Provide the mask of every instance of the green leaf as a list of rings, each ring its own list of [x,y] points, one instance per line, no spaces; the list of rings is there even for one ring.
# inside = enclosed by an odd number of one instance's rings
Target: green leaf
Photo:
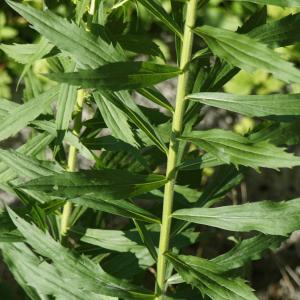
[[[145,223],[140,222],[137,220],[133,219],[134,223],[139,234],[140,238],[144,244],[147,248],[154,261],[157,261],[157,253],[154,242],[150,233],[144,224]]]
[[[210,206],[217,201],[222,198],[231,190],[236,186],[239,185],[243,178],[243,174],[231,165],[225,165],[216,169],[215,172],[209,180],[208,184],[206,184],[202,193],[199,199],[198,206]]]
[[[49,161],[40,161],[36,159],[16,151],[12,150],[0,150],[0,160],[4,163],[15,172],[19,176],[31,178],[36,178],[42,176],[48,176],[53,175],[58,172],[61,172],[63,169],[56,164]]]
[[[290,146],[292,145],[296,145],[300,143],[300,123],[297,119],[297,121],[291,122],[275,123],[267,124],[259,130],[254,132],[249,135],[249,139],[254,142],[258,142],[266,140],[276,145],[286,145]]]
[[[4,243],[3,242],[7,243],[22,242],[24,239],[20,232],[16,229],[16,227],[12,222],[6,211],[0,210],[0,243]]]
[[[252,260],[256,260],[260,259],[262,254],[266,249],[278,247],[285,238],[281,236],[272,236],[261,234],[248,239],[244,239],[236,245],[229,251],[211,260],[219,265],[223,268],[224,272],[244,266],[248,262]]]
[[[78,1],[78,2],[76,6],[76,24],[79,24],[85,12],[88,10],[89,0],[82,0]]]
[[[297,69],[290,63],[284,60],[276,53],[265,45],[253,39],[246,35],[239,34],[228,30],[213,27],[207,25],[195,29],[195,33],[201,36],[206,42],[215,55],[226,61],[233,66],[235,66],[245,70],[245,71],[252,72],[258,69],[264,69],[268,71],[278,78],[286,82],[300,82],[300,71]]]
[[[24,154],[28,156],[35,156],[45,149],[45,147],[49,145],[54,139],[54,136],[44,133],[40,134],[38,134],[33,138],[28,141],[23,145],[16,150],[18,152],[22,154]],[[17,177],[19,174],[16,170],[16,166],[13,164],[9,165],[4,163],[5,162],[0,162],[0,183],[6,182],[11,180]]]
[[[42,58],[46,55],[52,50],[54,46],[52,45],[47,41],[43,39],[38,43],[36,44],[17,44],[15,43],[11,45],[5,44],[0,44],[0,49],[4,51],[8,56],[17,62],[23,64],[32,64],[33,61],[37,60]],[[41,45],[43,45],[42,49]],[[34,60],[33,59],[34,56]]]
[[[123,60],[123,56],[111,45],[101,39],[96,37],[91,33],[86,31],[75,24],[55,14],[49,10],[43,11],[35,9],[27,5],[25,5],[8,0],[5,1],[16,11],[32,24],[37,31],[60,49],[69,53],[80,66],[85,67],[90,66],[88,67],[96,68],[105,63]]]
[[[137,0],[137,2],[144,6],[153,16],[157,18],[166,26],[181,38],[183,37],[182,32],[179,26],[178,25],[172,18],[157,1],[153,0]]]
[[[217,300],[257,300],[257,297],[253,293],[251,288],[247,286],[243,280],[239,278],[228,278],[228,276],[222,274],[223,272],[222,268],[212,262],[202,258],[182,255],[178,255],[168,252],[165,255],[185,281],[200,290],[202,295],[206,295],[212,299]]]
[[[19,186],[26,189],[43,191],[50,194],[67,198],[78,197],[87,194],[97,195],[108,200],[117,200],[131,197],[151,191],[164,185],[167,181],[164,176],[152,174],[150,175],[143,175],[135,174],[122,170],[114,170],[105,169],[101,170],[94,170],[75,172],[64,172],[64,173],[51,176],[46,176],[35,179]]]
[[[187,160],[182,162],[178,167],[179,170],[186,171],[193,170],[197,170],[205,168],[213,167],[218,166],[224,164],[224,162],[215,156],[209,153],[206,153],[198,158],[194,159]]]
[[[87,207],[93,208],[93,209],[121,216],[123,217],[132,218],[150,223],[160,223],[160,219],[151,213],[137,206],[130,202],[123,200],[107,200],[107,198],[102,199],[98,197],[88,196],[82,197],[69,199],[72,203]]]
[[[219,129],[211,129],[213,130],[191,132],[188,137],[182,137],[182,139],[191,141],[196,145],[202,148],[206,151],[215,156],[224,163],[232,163],[235,165],[242,165],[251,167],[256,169],[260,167],[271,168],[275,169],[296,166],[300,164],[300,158],[284,151],[284,148],[280,148],[273,145],[266,141],[264,141],[257,143],[252,142],[249,138],[242,136],[233,132]]]
[[[127,231],[111,230],[91,229],[89,228],[85,231],[84,235],[81,239],[81,241],[104,248],[110,250],[120,252],[134,252],[145,248],[140,239],[139,235],[137,231]]]
[[[78,137],[72,133],[68,131],[67,130],[64,137],[64,141],[73,146],[78,150],[81,155],[90,160],[94,160],[94,156],[93,155],[88,148],[87,148],[80,142]],[[31,123],[31,124],[39,129],[46,131],[46,132],[55,137],[57,136],[56,124],[54,122],[41,120],[36,120],[32,122]]]
[[[148,237],[152,245],[150,246],[151,250],[146,245],[145,238],[141,239],[140,229],[135,230],[135,229],[126,231],[102,229],[88,229],[83,233],[80,229],[77,233],[76,229],[72,230],[72,231],[81,235],[84,234],[81,239],[83,242],[100,247],[106,249],[118,252],[130,252],[135,253],[138,258],[143,252],[143,256],[152,256],[152,261],[150,257],[146,259],[153,264],[155,263],[157,254],[156,253],[155,244],[158,244],[159,238],[159,227],[155,224],[151,224],[144,227],[143,233],[147,232]],[[192,244],[196,242],[198,238],[198,233],[190,231],[186,231],[179,234],[173,239],[171,243],[171,247],[181,248],[188,245]],[[145,254],[146,247],[148,248],[149,253]],[[139,221],[139,225],[141,224]]]
[[[139,62],[119,62],[107,64],[93,70],[86,70],[78,72],[66,73],[57,73],[47,74],[47,77],[55,81],[67,83],[73,85],[81,86],[83,88],[95,88],[114,91],[130,89],[136,89],[151,86],[176,76],[182,72],[176,67],[165,65],[161,65],[149,62]]]
[[[273,48],[286,46],[294,44],[300,40],[298,33],[297,28],[300,24],[300,13],[295,14],[287,16],[281,19],[275,21],[269,22],[260,26],[254,28],[247,34],[252,38],[261,42],[268,45],[268,46]],[[299,1],[296,2],[300,3]]]
[[[238,0],[236,1],[245,2],[250,2],[263,5],[272,5],[284,7],[300,7],[300,3],[299,0]]]
[[[125,50],[140,54],[144,54],[152,56],[157,56],[163,59],[164,59],[164,56],[159,46],[148,37],[147,36],[128,33],[126,33],[126,34],[113,36],[112,39],[119,44]]]
[[[252,260],[256,260],[260,259],[264,251],[270,248],[277,248],[285,239],[285,237],[260,234],[249,239],[245,239],[239,242],[230,250],[223,254],[218,256],[210,261],[216,264],[221,267],[224,273],[228,271],[242,267]],[[168,279],[168,284],[178,284],[184,282],[183,278],[177,273],[172,276]]]
[[[254,230],[259,231],[265,234],[276,235],[282,235],[284,236],[300,228],[300,198],[283,202],[264,201],[239,205],[233,205],[214,208],[200,208],[182,209],[178,210],[173,213],[174,218],[205,225],[207,225],[232,231],[242,232],[246,232]]]
[[[173,113],[174,112],[174,108],[173,107],[169,102],[157,89],[153,88],[144,88],[142,89],[138,89],[138,92],[146,98],[157,104],[162,107],[166,108],[168,110]]]
[[[109,275],[102,270],[100,266],[84,256],[78,257],[51,238],[49,234],[43,232],[34,225],[28,223],[15,214],[12,210],[8,209],[11,218],[18,229],[22,233],[25,238],[27,243],[39,254],[51,260],[52,264],[45,262],[41,263],[41,270],[36,265],[25,260],[29,274],[33,277],[32,282],[39,291],[41,289],[48,294],[55,296],[59,299],[86,299],[86,297],[93,299],[107,299],[104,297],[99,297],[99,295],[118,297],[126,299],[153,299],[153,295],[142,289]],[[44,276],[39,271],[43,271]],[[71,287],[68,283],[72,282]],[[57,281],[61,281],[59,285]],[[44,277],[48,277],[48,280]]]
[[[138,144],[134,137],[134,133],[131,128],[129,123],[129,119],[125,112],[116,105],[110,101],[110,96],[102,92],[98,91],[93,93],[94,98],[96,103],[107,126],[111,131],[113,136],[137,148]],[[121,101],[117,97],[113,97],[119,101]]]
[[[204,93],[198,93],[192,94],[187,96],[188,99],[195,101],[211,106],[224,109],[245,115],[252,117],[285,116],[300,116],[300,94],[289,94],[285,95],[281,94],[263,95],[237,95],[222,93]]]
[[[39,291],[32,287],[32,275],[31,273],[35,274],[37,269],[39,274],[40,271],[41,278],[48,275],[49,273],[44,273],[38,268],[41,262],[39,258],[35,256],[29,248],[23,243],[1,243],[0,245],[1,253],[2,251],[3,260],[17,282],[23,289],[31,300],[40,300],[47,296],[39,288]],[[33,266],[35,269],[35,273],[31,271],[33,271]],[[47,278],[49,283],[51,281]],[[58,283],[57,287],[61,283]],[[31,282],[31,284],[28,283]]]
[[[76,86],[72,86],[68,84],[62,84],[60,90],[58,97],[59,101],[58,102],[56,118],[56,125],[58,130],[67,130],[69,126],[69,123],[72,117],[72,112],[73,112],[76,101],[77,88]]]
[[[131,104],[128,100],[126,104],[125,102],[127,99],[128,95],[127,93],[123,94],[125,92],[112,93],[108,91],[101,91],[101,95],[106,98],[107,101],[109,101],[126,115],[129,120],[144,132],[147,137],[163,152],[167,154],[167,148],[162,138],[151,124],[135,104]],[[100,100],[99,98],[97,104]],[[119,121],[115,120],[114,122]]]
[[[23,71],[22,72],[18,81],[18,85],[20,82],[28,71],[29,71],[32,65],[38,60],[42,58],[52,50],[53,47],[54,46],[49,44],[48,40],[43,37],[42,37],[35,52],[33,52],[31,56],[28,57],[28,61],[24,67]]]
[[[52,88],[40,95],[34,98],[22,105],[17,106],[15,109],[11,110],[7,117],[3,119],[0,125],[0,141],[5,139],[17,133],[22,129],[27,126],[29,122],[33,121],[36,118],[42,113],[46,111],[53,100],[58,96],[59,86],[57,86]]]
[[[76,103],[77,87],[72,85],[66,84],[61,84],[61,85],[58,97],[57,109],[56,118],[56,122],[57,130],[60,131],[64,131],[68,129],[70,120],[71,120],[73,111]],[[75,63],[71,62],[66,59],[62,58],[61,61],[64,65],[64,70],[67,71],[74,71],[75,67]]]

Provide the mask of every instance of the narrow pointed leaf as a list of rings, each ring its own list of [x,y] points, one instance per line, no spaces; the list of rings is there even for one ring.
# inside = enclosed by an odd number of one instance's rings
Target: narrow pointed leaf
[[[176,22],[174,20],[164,9],[156,0],[137,0],[137,2],[144,6],[152,15],[160,20],[166,26],[172,31],[177,34],[181,39],[182,37],[182,32],[180,28]]]
[[[48,233],[44,233],[34,225],[28,223],[9,209],[10,216],[16,226],[25,238],[27,243],[39,254],[51,260],[53,264],[47,263],[42,263],[42,266],[48,266],[44,271],[52,279],[48,281],[48,286],[44,280],[42,287],[47,289],[55,277],[66,280],[64,289],[60,283],[60,288],[54,289],[54,286],[51,286],[51,294],[59,297],[62,299],[67,297],[60,297],[60,293],[66,293],[66,289],[73,299],[86,299],[87,294],[92,299],[106,299],[97,295],[103,295],[123,298],[126,299],[153,299],[153,295],[142,289],[109,275],[102,270],[100,266],[84,256],[78,257],[53,239]],[[72,289],[68,288],[66,282],[72,282]],[[78,298],[75,288],[78,289],[79,295],[86,295]],[[32,273],[32,264],[30,270]],[[36,274],[35,278],[38,279]]]
[[[237,244],[230,250],[223,254],[218,256],[210,261],[216,264],[221,267],[223,272],[230,271],[244,266],[251,261],[260,259],[264,251],[268,249],[273,249],[278,247],[286,238],[281,236],[276,236],[260,234],[258,235],[241,241]],[[174,284],[183,283],[184,279],[177,273],[172,276],[168,279],[168,284]]]
[[[239,243],[229,251],[211,260],[219,265],[223,268],[224,272],[244,266],[248,262],[252,260],[256,260],[260,259],[263,252],[268,249],[278,247],[285,238],[281,236],[276,236],[260,234],[256,236],[248,239],[245,239]]]
[[[170,262],[186,282],[197,288],[201,291],[202,295],[206,295],[212,299],[217,300],[257,300],[257,298],[254,294],[249,286],[247,286],[243,280],[239,278],[228,278],[228,276],[222,274],[223,272],[222,268],[212,262],[202,258],[182,255],[178,255],[168,252],[165,255]]]
[[[28,64],[33,61],[32,58],[34,55],[34,60],[37,60],[44,57],[46,55],[52,50],[54,46],[47,42],[47,46],[45,45],[41,50],[41,43],[46,41],[41,41],[40,43],[34,44],[14,44],[10,45],[6,44],[0,44],[0,49],[4,51],[9,57],[13,59],[17,62],[23,64]]]
[[[231,163],[235,165],[242,165],[251,167],[256,169],[260,167],[271,168],[275,169],[296,166],[300,164],[300,158],[284,151],[284,148],[279,148],[268,142],[264,141],[257,143],[253,143],[250,139],[237,134],[233,132],[219,129],[211,129],[213,130],[201,131],[193,131],[188,137],[184,137],[181,139],[189,140],[206,151],[215,156],[224,163]]]
[[[60,82],[68,83],[68,84],[81,86],[83,88],[95,88],[115,91],[127,89],[136,89],[151,86],[176,76],[182,72],[176,67],[165,65],[160,65],[149,62],[117,62],[115,63],[107,64],[102,66],[97,69],[70,73],[54,73],[46,75],[51,79]]]
[[[107,200],[107,198],[103,198],[90,196],[82,196],[84,197],[74,198],[68,200],[75,204],[79,204],[79,205],[92,208],[96,210],[113,214],[128,218],[133,218],[142,221],[150,223],[160,223],[160,219],[151,213],[145,210],[130,202],[123,200]]]
[[[260,26],[254,28],[247,34],[252,38],[261,42],[267,45],[272,48],[281,47],[291,45],[299,41],[300,38],[298,34],[297,28],[300,24],[300,13],[292,14],[285,17],[281,19],[269,22]],[[300,1],[296,1],[300,3]]]
[[[245,71],[252,72],[258,69],[264,69],[270,72],[277,78],[289,83],[292,82],[300,82],[300,71],[294,67],[291,63],[284,60],[276,53],[265,45],[253,39],[246,35],[239,34],[228,30],[213,27],[207,25],[195,29],[195,33],[201,36],[206,42],[215,55],[226,61],[233,66],[235,66],[245,70]]]
[[[84,146],[76,135],[69,131],[67,131],[64,137],[64,141],[73,146],[78,150],[81,155],[90,160],[94,160],[93,154],[91,153],[89,149]],[[55,123],[50,121],[42,120],[36,120],[32,122],[31,121],[31,125],[45,131],[51,135],[51,136],[55,137],[57,136],[57,132]]]
[[[65,172],[61,174],[50,176],[41,177],[30,181],[20,186],[22,188],[42,191],[50,194],[67,198],[78,197],[87,194],[92,194],[110,200],[117,200],[132,197],[152,190],[161,187],[166,183],[166,179],[164,176],[152,174],[150,175],[143,175],[135,174],[122,170],[116,170],[102,169],[104,170],[91,171],[69,172]]]
[[[59,90],[57,109],[56,118],[56,122],[57,130],[60,131],[60,130],[64,131],[68,129],[69,125],[69,123],[72,117],[72,113],[74,109],[76,101],[77,89],[77,87],[73,85],[65,84],[61,84],[60,91]],[[69,60],[62,59],[62,61],[65,65],[64,69],[66,70],[64,71],[74,71],[75,67],[75,63],[71,62],[67,61]]]
[[[0,140],[3,140],[17,133],[22,129],[28,125],[28,123],[32,121],[48,109],[51,102],[58,96],[59,86],[56,86],[24,104],[17,107],[13,110],[11,110],[7,117],[3,119],[0,125]]]
[[[166,108],[168,110],[173,113],[174,112],[174,108],[173,107],[169,102],[157,89],[153,88],[142,88],[144,89],[139,89],[138,92],[139,93],[148,99],[162,107]]]
[[[120,109],[117,105],[113,104],[110,100],[109,102],[110,96],[98,91],[93,93],[94,98],[96,103],[107,126],[111,131],[113,136],[135,147],[138,147],[138,144],[134,137],[134,134],[129,123],[129,118],[124,111]]]
[[[237,95],[222,93],[203,93],[199,93],[188,95],[187,98],[194,101],[198,101],[201,103],[211,106],[224,109],[246,115],[252,117],[257,117],[280,116],[300,116],[300,94],[290,94],[284,95],[280,94],[266,95]]]
[[[123,56],[118,53],[112,46],[103,40],[94,36],[92,33],[86,31],[75,24],[55,14],[49,10],[44,11],[38,10],[32,7],[8,0],[5,0],[9,5],[33,25],[35,29],[60,49],[69,53],[80,65],[95,68],[107,62],[111,62],[121,60],[123,60]]]
[[[43,134],[38,134],[32,139],[17,149],[16,151],[22,154],[24,154],[30,156],[35,156],[45,149],[45,147],[49,145],[54,139],[54,136],[48,134],[42,133]],[[12,180],[18,176],[19,174],[16,169],[16,166],[12,164],[7,164],[3,162],[0,162],[0,183],[6,182]]]
[[[64,170],[57,165],[49,161],[40,161],[19,152],[11,150],[0,150],[0,160],[20,176],[22,176],[30,178],[34,178],[42,176],[48,176]]]
[[[101,94],[109,101],[126,115],[130,121],[140,129],[141,129],[144,134],[151,140],[152,144],[156,145],[162,152],[167,153],[167,148],[162,138],[159,134],[143,114],[135,105],[130,105],[130,103],[126,104],[125,102],[127,94],[123,95],[123,91],[114,94],[108,91],[102,91]],[[98,99],[97,103],[102,100]]]
[[[254,230],[259,231],[265,234],[276,235],[282,235],[284,236],[296,230],[300,229],[300,198],[281,202],[264,201],[239,205],[226,206],[214,208],[196,208],[176,210],[173,214],[174,218],[205,225],[207,225],[232,231],[242,232],[246,232]]]

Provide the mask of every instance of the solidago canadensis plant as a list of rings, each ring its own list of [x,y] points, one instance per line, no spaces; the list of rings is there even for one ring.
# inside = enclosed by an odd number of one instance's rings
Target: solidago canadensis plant
[[[0,214],[0,246],[4,262],[28,297],[35,300],[54,299],[68,300],[105,299],[183,299],[246,300],[257,299],[255,293],[243,278],[243,267],[259,257],[265,250],[278,247],[294,231],[300,229],[300,199],[277,202],[267,200],[233,205],[223,201],[227,193],[239,185],[248,170],[291,168],[300,165],[300,158],[286,151],[284,147],[300,143],[300,94],[247,95],[241,96],[222,92],[222,87],[241,70],[251,72],[261,68],[285,83],[300,83],[300,70],[280,56],[274,49],[299,43],[300,14],[295,14],[267,23],[267,4],[295,7],[300,6],[300,0],[249,0],[256,9],[235,32],[203,24],[201,11],[205,11],[207,2],[200,0],[170,1],[169,11],[157,0],[112,1],[100,0],[76,0],[71,6],[67,19],[50,9],[10,0],[5,0],[8,5],[25,19],[42,37],[34,44],[1,44],[0,48],[11,58],[24,66],[19,83],[25,85],[23,103],[0,99],[0,140],[6,140],[27,126],[33,130],[26,143],[16,149],[0,150],[0,188],[20,199],[21,204],[13,210],[7,206]],[[207,106],[226,110],[256,119],[258,125],[244,135],[221,129],[197,130],[199,122],[204,118]],[[243,234],[231,250],[209,259],[196,254],[194,245],[199,244],[210,227],[237,233],[251,232],[245,239]],[[142,9],[155,25],[174,38],[169,50],[176,53],[177,64],[165,61],[163,52],[143,31],[143,19],[138,18]],[[177,92],[174,106],[155,86],[160,82],[177,77]],[[47,61],[47,72],[41,76],[33,72],[33,63],[42,59]],[[134,101],[136,93],[155,104],[160,110],[143,107]],[[215,168],[206,185],[201,184],[201,173],[208,168]],[[83,107],[89,112],[89,119],[82,118]]]

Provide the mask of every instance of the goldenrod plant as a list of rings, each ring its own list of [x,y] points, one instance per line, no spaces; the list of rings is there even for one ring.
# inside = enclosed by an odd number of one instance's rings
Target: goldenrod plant
[[[300,199],[264,200],[256,202],[247,199],[248,203],[230,203],[226,197],[227,193],[239,186],[248,170],[292,168],[300,165],[300,158],[286,150],[287,146],[297,145],[300,140],[300,94],[290,93],[288,87],[275,94],[234,94],[223,91],[240,71],[251,73],[261,70],[286,86],[300,83],[300,70],[280,54],[276,49],[295,45],[299,40],[300,15],[296,13],[271,21],[267,20],[267,6],[300,7],[300,0],[238,0],[249,8],[242,24],[231,30],[206,24],[203,12],[208,11],[208,0],[173,0],[160,2],[155,0],[77,0],[69,3],[67,12],[56,9],[49,0],[42,4],[5,0],[6,4],[23,18],[41,37],[33,44],[0,44],[0,48],[9,58],[23,66],[17,86],[24,87],[22,103],[0,99],[0,142],[28,127],[32,133],[23,145],[16,149],[0,149],[0,188],[18,199],[21,205],[3,208],[0,217],[0,247],[4,262],[29,299],[91,300],[144,299],[168,300],[175,299],[249,300],[259,298],[244,278],[244,268],[253,260],[260,259],[264,251],[278,247],[295,231],[300,229]],[[246,117],[251,126],[243,133],[221,128],[198,129],[209,108],[218,108]],[[215,232],[231,232],[236,242],[232,249],[215,257],[205,257],[195,250],[212,227]],[[173,102],[156,85],[167,80],[176,81],[176,98]],[[166,34],[150,38],[143,23],[148,18],[156,29]],[[36,61],[48,62],[36,73]],[[144,100],[143,105],[136,101],[138,93]],[[163,39],[167,36],[171,39],[167,44]]]

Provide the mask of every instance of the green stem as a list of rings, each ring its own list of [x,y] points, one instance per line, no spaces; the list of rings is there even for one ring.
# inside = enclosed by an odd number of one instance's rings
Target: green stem
[[[183,119],[185,108],[185,100],[188,75],[187,66],[191,58],[192,47],[193,43],[193,33],[192,29],[195,25],[197,6],[197,0],[188,0],[187,7],[186,18],[180,63],[180,68],[185,71],[179,76],[177,89],[176,104],[172,126],[172,135],[170,139],[166,175],[169,180],[165,186],[163,208],[158,256],[157,269],[157,287],[156,285],[157,300],[163,300],[165,291],[166,259],[164,254],[169,248],[170,233],[174,192],[174,188],[176,177],[176,167],[178,156],[179,144],[179,140],[177,139],[181,134],[183,126]]]
[[[77,95],[77,101],[76,106],[74,111],[76,115],[74,121],[73,135],[79,136],[81,127],[81,118],[82,108],[84,100],[84,91],[82,90],[78,90]],[[61,220],[61,227],[60,231],[62,236],[65,236],[68,230],[69,226],[69,220],[72,210],[72,203],[68,201],[64,206],[62,215]],[[76,171],[77,159],[77,149],[73,146],[71,145],[69,149],[67,171],[72,172]]]
[[[81,118],[82,116],[82,109],[84,101],[84,90],[78,90],[77,95],[76,107],[74,111],[76,115],[74,121],[73,135],[79,136],[82,124]],[[63,208],[61,219],[61,225],[60,230],[62,237],[66,236],[69,228],[69,221],[72,211],[72,203],[69,201],[67,201]],[[68,164],[67,168],[70,173],[76,171],[77,159],[77,148],[71,145],[69,149],[68,160]],[[91,0],[90,3],[89,14],[92,18],[95,12],[95,0]],[[88,24],[87,30],[90,31],[91,24]]]

